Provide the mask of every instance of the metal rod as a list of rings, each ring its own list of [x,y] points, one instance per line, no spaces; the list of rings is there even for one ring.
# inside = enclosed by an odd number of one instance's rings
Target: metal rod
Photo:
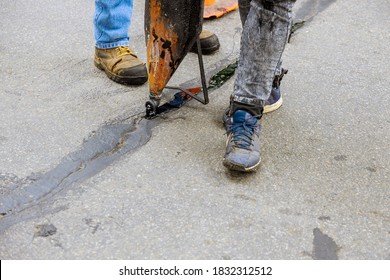
[[[179,90],[203,104],[205,105],[209,103],[209,99],[208,95],[207,84],[205,76],[204,66],[203,61],[201,49],[200,40],[199,35],[196,41],[198,52],[198,58],[200,73],[202,85],[204,99],[202,99],[196,95],[183,88],[175,86],[165,86],[165,88]]]
[[[198,59],[200,71],[202,85],[204,98],[204,103],[202,102],[205,105],[209,103],[209,99],[206,81],[204,67],[202,55],[201,45],[200,40],[200,36],[198,36],[197,41],[196,39],[198,54]]]
[[[201,103],[205,105],[209,102],[206,103],[206,100],[203,100],[199,97],[190,92],[186,89],[180,87],[172,86],[167,86],[164,88],[170,89],[179,90],[183,92],[187,95],[188,95]]]

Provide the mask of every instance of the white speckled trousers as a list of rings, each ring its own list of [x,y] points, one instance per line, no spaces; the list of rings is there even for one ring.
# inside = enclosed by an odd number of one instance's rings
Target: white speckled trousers
[[[261,116],[263,108],[264,101],[268,99],[272,89],[272,84],[275,74],[280,71],[281,57],[288,39],[291,26],[291,11],[296,0],[238,0],[239,4],[240,14],[243,25],[239,63],[237,70],[237,75],[231,100],[230,116],[238,109],[243,109],[248,111],[253,115]]]

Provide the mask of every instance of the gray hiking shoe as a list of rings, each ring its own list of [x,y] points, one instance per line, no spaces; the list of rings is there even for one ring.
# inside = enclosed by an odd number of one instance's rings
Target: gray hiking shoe
[[[259,166],[261,161],[260,148],[260,142],[259,137],[261,126],[258,118],[243,110],[237,110],[233,116],[232,122],[227,124],[227,132],[228,136],[226,148],[226,151],[223,162],[224,166],[231,170],[246,172],[255,171]]]

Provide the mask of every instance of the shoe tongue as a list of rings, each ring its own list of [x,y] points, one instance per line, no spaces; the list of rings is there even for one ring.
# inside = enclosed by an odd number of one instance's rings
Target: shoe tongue
[[[252,117],[253,116],[249,113],[245,111],[241,110],[238,110],[234,113],[233,118],[233,122],[236,123],[244,123],[247,119]]]

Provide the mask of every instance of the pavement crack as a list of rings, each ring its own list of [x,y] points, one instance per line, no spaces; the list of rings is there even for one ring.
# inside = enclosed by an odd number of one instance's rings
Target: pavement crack
[[[17,180],[25,183],[15,185],[0,198],[0,231],[4,230],[13,224],[18,222],[17,214],[23,212],[24,218],[27,216],[32,217],[39,214],[27,213],[27,210],[52,197],[62,191],[67,189],[73,185],[78,184],[96,175],[122,156],[134,151],[145,144],[150,140],[152,133],[152,128],[165,120],[162,118],[156,118],[152,120],[145,119],[143,113],[138,112],[127,116],[122,116],[102,126],[97,130],[92,132],[88,138],[83,141],[80,149],[65,156],[58,165],[45,173],[35,174],[33,180]],[[205,76],[215,78],[228,68],[233,67],[223,81],[214,86],[213,89],[217,88],[231,76],[234,71],[237,58],[229,58],[222,60],[212,69]],[[185,82],[180,86],[190,88],[200,82],[196,79]]]
[[[80,149],[64,157],[60,163],[55,167],[29,183],[15,187],[12,191],[7,193],[0,198],[0,213],[3,218],[19,212],[37,204],[41,201],[50,197],[73,184],[81,182],[97,174],[121,156],[130,152],[147,143],[151,136],[150,126],[148,121],[139,117],[135,117],[130,123],[116,123],[103,126],[99,129],[88,139],[83,143]]]

